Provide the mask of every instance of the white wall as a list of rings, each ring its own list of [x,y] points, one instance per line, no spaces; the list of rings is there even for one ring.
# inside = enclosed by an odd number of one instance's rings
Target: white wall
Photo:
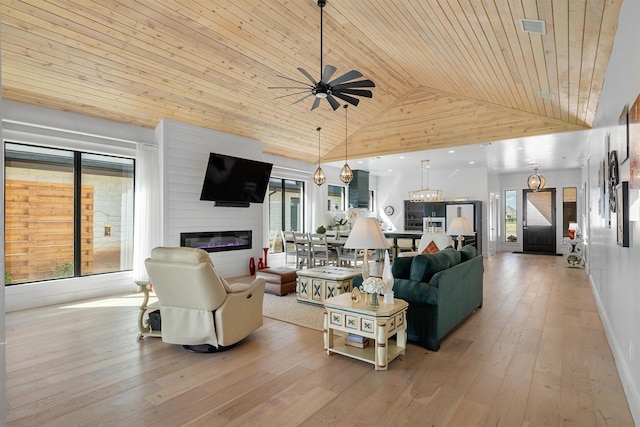
[[[623,2],[617,33],[594,124],[594,129],[589,136],[589,166],[584,172],[584,179],[588,183],[588,217],[589,227],[587,231],[589,236],[588,251],[589,274],[596,301],[636,425],[640,425],[640,327],[640,282],[640,222],[630,222],[630,248],[623,248],[616,244],[616,216],[612,215],[611,228],[598,212],[598,166],[605,157],[605,137],[609,132],[612,143],[618,134],[617,122],[624,105],[631,106],[640,92],[640,54],[638,48],[640,40],[640,1]],[[620,165],[620,177],[622,181],[629,180],[629,161]]]

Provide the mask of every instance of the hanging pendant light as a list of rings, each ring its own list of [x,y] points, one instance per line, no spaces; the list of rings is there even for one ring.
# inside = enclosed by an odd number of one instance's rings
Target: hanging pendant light
[[[529,189],[533,190],[535,192],[542,190],[546,184],[546,180],[543,176],[538,173],[538,168],[534,168],[534,173],[528,177],[527,181],[527,185]]]
[[[320,165],[320,135],[321,127],[317,127],[318,135],[318,166],[313,176],[313,182],[319,186],[320,186],[325,183],[326,179],[326,178],[325,174]]]
[[[419,190],[409,191],[409,200],[412,202],[422,202],[443,201],[443,194],[442,190],[430,189],[429,186],[429,181],[428,172],[430,168],[429,160],[421,160],[421,187]],[[424,186],[423,177],[425,169],[427,173],[427,187]]]
[[[353,171],[349,166],[347,162],[347,143],[348,139],[347,122],[348,122],[347,117],[347,112],[348,104],[344,104],[345,114],[345,163],[341,170],[340,175],[340,179],[343,183],[348,184],[352,181],[353,177]]]

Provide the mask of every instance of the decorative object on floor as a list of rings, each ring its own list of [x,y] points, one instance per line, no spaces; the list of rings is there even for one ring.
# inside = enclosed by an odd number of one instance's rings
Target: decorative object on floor
[[[542,190],[546,184],[546,180],[543,176],[538,173],[538,168],[534,166],[534,173],[528,177],[527,182],[528,188],[536,192]]]
[[[364,257],[362,269],[362,275],[365,280],[369,277],[368,249],[387,249],[388,245],[387,241],[376,219],[371,217],[359,217],[356,221],[344,245],[344,248],[353,249],[362,249],[364,252]]]
[[[334,111],[339,107],[339,103],[334,96],[355,106],[359,105],[359,99],[352,97],[357,96],[372,98],[372,94],[370,90],[364,90],[361,88],[370,88],[375,87],[374,82],[368,79],[364,80],[350,81],[364,76],[360,71],[352,70],[333,80],[329,81],[337,69],[331,65],[326,65],[323,72],[323,9],[326,4],[326,0],[318,0],[317,4],[320,9],[320,69],[321,77],[320,81],[316,81],[307,71],[302,68],[297,68],[307,79],[311,81],[311,85],[287,87],[269,87],[269,89],[299,89],[304,92],[297,92],[279,97],[280,98],[297,94],[310,92],[293,104],[297,103],[305,99],[309,96],[314,96],[315,99],[310,110],[313,110],[319,106],[322,99],[326,99],[329,103]],[[295,79],[279,75],[277,76],[301,84],[305,84]]]
[[[348,105],[346,104],[344,105],[345,115],[345,163],[341,170],[340,175],[340,179],[343,183],[348,184],[353,180],[353,171],[349,166],[347,162],[348,157],[347,152],[348,141],[347,122],[347,111]]]
[[[429,160],[421,160],[421,187],[419,190],[409,191],[409,200],[412,202],[422,202],[443,201],[443,194],[442,190],[430,189],[429,186],[429,177],[428,173],[430,168]],[[426,170],[427,177],[427,185],[428,186],[424,187],[423,177]]]
[[[457,250],[461,250],[463,246],[464,237],[465,235],[469,236],[474,234],[473,229],[466,218],[461,215],[461,209],[462,208],[458,207],[458,216],[454,218],[452,222],[447,231],[447,234],[451,236],[457,236]]]
[[[263,268],[269,268],[269,266],[267,260],[269,248],[268,247],[264,247],[266,248],[263,248],[264,256],[264,263]]]
[[[390,255],[388,250],[385,250],[384,269],[383,267],[382,279],[385,285],[384,302],[386,304],[394,304],[394,295],[393,291],[394,279],[392,272],[390,260]]]
[[[322,170],[320,162],[321,158],[320,151],[320,136],[321,126],[316,129],[318,133],[318,166],[313,176],[313,182],[319,186],[320,186],[325,183],[326,179],[326,177],[323,170]]]
[[[379,302],[378,295],[384,294],[386,290],[386,286],[382,279],[378,277],[369,277],[364,280],[361,286],[361,291],[367,293],[369,298],[369,305],[371,308],[375,308],[379,307]]]

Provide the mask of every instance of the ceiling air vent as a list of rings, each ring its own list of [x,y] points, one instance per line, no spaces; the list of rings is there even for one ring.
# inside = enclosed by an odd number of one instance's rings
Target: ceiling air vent
[[[539,34],[543,35],[546,34],[546,26],[545,21],[541,20],[523,19],[519,19],[520,25],[522,31],[535,34]]]

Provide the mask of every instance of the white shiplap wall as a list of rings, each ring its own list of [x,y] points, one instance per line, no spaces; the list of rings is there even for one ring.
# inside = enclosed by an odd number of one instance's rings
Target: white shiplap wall
[[[213,202],[200,201],[200,194],[210,153],[214,152],[254,160],[263,161],[262,144],[252,140],[165,119],[159,125],[156,134],[160,139],[163,185],[163,202],[164,231],[163,246],[180,246],[180,232],[252,230],[252,249],[223,252],[215,252],[210,255],[219,274],[225,277],[239,276],[249,274],[249,259],[254,256],[257,264],[259,258],[263,256],[262,248],[269,244],[264,238],[263,225],[263,204],[252,203],[249,208],[216,207]]]

